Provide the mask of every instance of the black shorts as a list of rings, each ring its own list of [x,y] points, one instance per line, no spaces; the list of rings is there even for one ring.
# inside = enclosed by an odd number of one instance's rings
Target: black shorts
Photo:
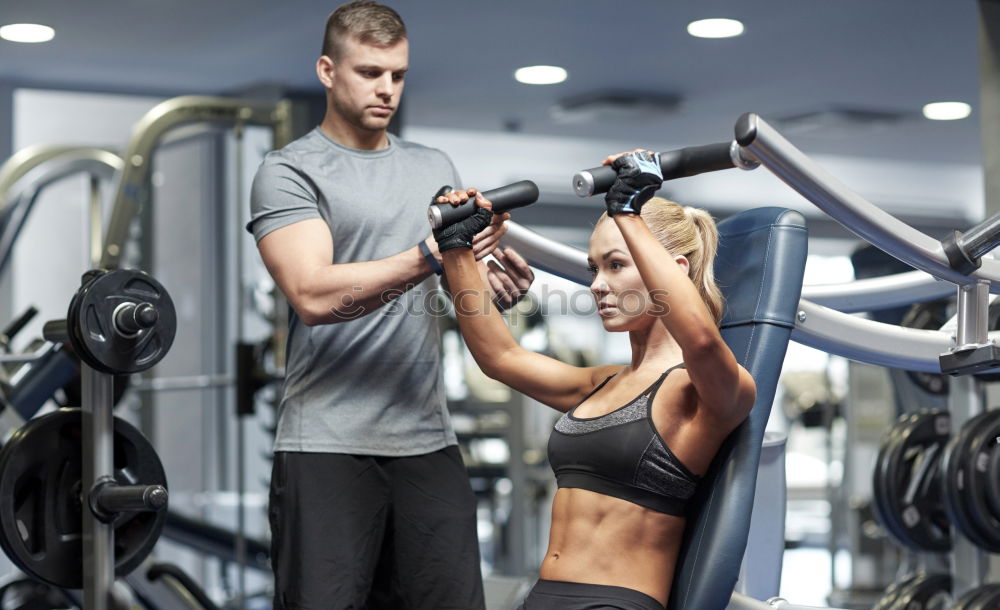
[[[664,606],[651,596],[632,589],[622,587],[546,580],[538,580],[518,610],[664,610]]]
[[[271,482],[269,516],[272,535],[271,557],[275,580],[275,610],[330,609],[399,609],[472,610],[485,608],[476,525],[476,504],[458,448],[451,446],[433,453],[410,457],[383,457],[314,453],[275,453]]]

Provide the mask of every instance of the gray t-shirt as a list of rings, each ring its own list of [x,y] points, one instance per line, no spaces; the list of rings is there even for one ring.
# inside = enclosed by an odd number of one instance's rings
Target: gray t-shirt
[[[308,327],[290,307],[286,372],[276,434],[275,451],[320,452],[394,456],[415,455],[431,452],[457,443],[445,404],[440,363],[440,344],[435,303],[439,293],[437,277],[433,276],[373,312],[351,321]],[[320,218],[330,226],[334,248],[333,264],[383,259],[413,247],[431,234],[425,213],[432,197],[442,185],[459,186],[459,177],[451,161],[443,152],[389,136],[390,146],[376,152],[342,147],[317,128],[282,149],[268,154],[256,174],[251,193],[251,220],[246,227],[259,240],[272,231],[302,220]]]

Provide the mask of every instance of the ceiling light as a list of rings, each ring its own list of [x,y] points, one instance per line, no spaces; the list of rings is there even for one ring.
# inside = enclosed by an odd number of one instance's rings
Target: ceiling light
[[[531,66],[523,67],[516,70],[514,75],[516,80],[522,83],[542,85],[559,83],[565,81],[567,77],[567,71],[561,67],[544,65]]]
[[[924,117],[933,120],[954,120],[966,118],[971,114],[971,106],[963,102],[938,102],[925,105],[922,110]]]
[[[720,18],[704,19],[688,23],[687,30],[690,35],[701,38],[725,38],[739,36],[744,32],[744,26],[740,21],[731,19]]]
[[[28,43],[37,43],[46,42],[52,40],[54,36],[54,32],[53,28],[39,24],[19,23],[0,26],[0,38],[13,42]]]

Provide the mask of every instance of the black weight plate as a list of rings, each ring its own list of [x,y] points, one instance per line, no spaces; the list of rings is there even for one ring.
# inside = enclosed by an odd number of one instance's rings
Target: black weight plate
[[[898,416],[896,423],[882,436],[873,474],[873,506],[876,519],[884,527],[891,538],[898,542],[906,537],[906,529],[892,515],[889,507],[888,496],[893,493],[894,486],[893,479],[888,473],[888,467],[890,448],[895,446],[906,428],[910,425],[913,416],[909,413]]]
[[[883,594],[875,605],[871,610],[888,610],[899,595],[903,588],[911,582],[916,576],[912,575],[901,581],[892,583],[888,586]]]
[[[963,610],[995,610],[1000,607],[1000,585],[994,584],[987,584],[973,590],[976,593],[967,604]]]
[[[970,519],[996,549],[1000,549],[1000,514],[992,510],[987,494],[989,474],[990,450],[997,446],[997,441],[1000,436],[1000,410],[986,411],[989,416],[983,419],[977,427],[977,431],[971,436],[962,459],[964,463],[964,506]]]
[[[0,544],[12,561],[25,572],[55,586],[72,589],[83,588],[82,507],[80,499],[82,435],[80,410],[62,409],[29,421],[13,435],[0,451]],[[166,479],[161,463],[151,445],[133,426],[122,420],[114,418],[114,478],[120,484],[166,485]],[[152,549],[163,527],[167,511],[133,512],[118,514],[114,520],[116,573],[123,576],[139,565]]]
[[[991,422],[995,422],[1000,415],[1000,411],[987,411],[970,419],[946,446],[941,465],[941,482],[944,507],[954,526],[973,543],[989,552],[1000,553],[1000,521],[988,511],[983,483],[977,488],[972,483],[983,478],[978,476],[976,466],[980,454],[972,448],[977,445],[977,436],[982,443],[983,432],[991,430]]]
[[[935,481],[941,452],[950,432],[950,416],[942,411],[926,411],[902,417],[895,431],[880,448],[879,457],[876,462],[875,494],[879,496],[877,503],[887,531],[902,545],[916,550],[943,552],[951,548],[950,527],[942,506],[940,484]]]
[[[988,305],[988,326],[987,331],[993,331],[1000,330],[1000,300],[995,300]],[[989,373],[975,374],[974,376],[982,381],[991,382],[1000,381],[1000,373]]]
[[[1000,516],[1000,443],[995,443],[989,450],[989,454],[987,466],[986,487],[986,496],[990,509],[994,515]]]
[[[953,604],[949,610],[971,610],[971,609],[978,598],[986,592],[981,588],[975,588],[967,591],[958,598]]]
[[[920,575],[912,580],[900,590],[899,594],[888,610],[943,610],[950,604],[951,576],[947,574],[931,574],[929,575]]]
[[[892,477],[888,475],[889,455],[913,422],[914,414],[904,413],[897,418],[896,422],[883,436],[875,463],[875,467],[872,477],[872,492],[874,513],[876,518],[892,539],[903,545],[901,541],[906,538],[906,528],[891,513],[888,497],[894,492],[895,485]]]
[[[176,313],[170,296],[159,282],[145,273],[135,270],[116,269],[96,276],[83,285],[71,301],[67,317],[69,333],[74,349],[87,364],[100,371],[113,374],[140,372],[152,367],[166,355],[173,341],[176,330]],[[127,303],[149,303],[156,308],[159,318],[153,327],[141,330],[132,337],[116,331],[114,324],[114,315],[118,307]]]

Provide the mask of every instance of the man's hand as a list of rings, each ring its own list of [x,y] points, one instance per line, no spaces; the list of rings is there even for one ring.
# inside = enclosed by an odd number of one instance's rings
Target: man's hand
[[[480,272],[490,289],[493,302],[500,311],[504,311],[512,307],[526,295],[530,286],[534,279],[534,274],[527,262],[514,250],[509,248],[496,248],[492,253],[497,261],[490,261],[486,264],[480,263]]]

